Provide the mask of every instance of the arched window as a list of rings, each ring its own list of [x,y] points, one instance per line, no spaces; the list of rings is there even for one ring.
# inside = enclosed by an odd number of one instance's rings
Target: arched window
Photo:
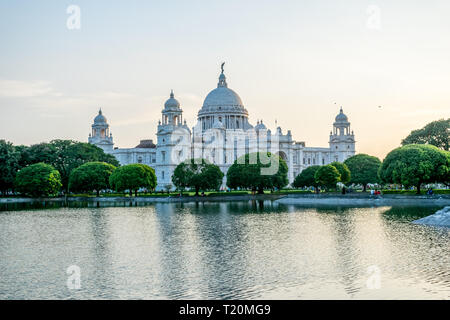
[[[162,171],[162,178],[164,181],[165,177],[165,173],[166,172]]]

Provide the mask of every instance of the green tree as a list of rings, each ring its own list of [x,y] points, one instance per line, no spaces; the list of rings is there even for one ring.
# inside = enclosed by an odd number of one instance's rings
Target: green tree
[[[344,164],[348,167],[351,173],[351,177],[350,182],[354,184],[362,184],[364,193],[366,191],[366,187],[368,183],[379,183],[378,171],[381,165],[381,161],[376,157],[365,154],[359,154],[349,158],[345,160]]]
[[[335,167],[338,171],[340,175],[340,182],[344,183],[342,184],[347,184],[351,179],[351,173],[349,169],[346,164],[339,162],[336,161],[331,163],[331,165]]]
[[[413,130],[406,138],[402,140],[402,145],[415,144],[428,144],[433,145],[439,148],[444,150],[449,151],[450,137],[450,118],[448,119],[443,119],[431,122],[421,129]]]
[[[321,167],[319,166],[310,166],[305,169],[299,174],[295,177],[293,184],[294,188],[300,188],[313,186],[313,187],[317,188],[318,186],[315,179],[315,175],[316,171]]]
[[[178,189],[183,190],[188,187],[194,189],[197,196],[200,190],[208,190],[212,189],[216,190],[219,189],[224,175],[218,166],[210,163],[204,159],[189,159],[179,164],[176,168],[172,176],[172,182]]]
[[[327,189],[332,189],[336,188],[336,184],[340,181],[340,176],[339,172],[336,168],[336,167],[330,164],[322,166],[316,171],[315,175],[315,179],[318,185],[326,188]]]
[[[175,187],[180,190],[183,191],[190,186],[190,179],[192,178],[193,172],[190,167],[189,161],[183,161],[176,167],[172,176],[172,181]]]
[[[384,160],[379,170],[379,176],[384,183],[394,183],[401,184],[408,187],[415,186],[419,195],[422,183],[430,183],[439,182],[448,183],[450,174],[450,152],[438,149],[437,147],[430,145],[416,144],[412,144],[395,149],[388,154]]]
[[[38,163],[26,167],[17,172],[15,183],[16,190],[25,195],[33,197],[50,196],[56,195],[58,193],[62,186],[60,174],[53,166],[43,163]]]
[[[288,168],[286,162],[280,157],[278,155],[267,152],[259,152],[257,153],[251,153],[240,157],[229,167],[227,174],[227,186],[233,189],[239,188],[250,189],[254,191],[258,189],[258,193],[262,194],[265,189],[282,188],[288,184],[288,177],[287,179]]]
[[[109,182],[109,178],[112,173],[116,168],[116,167],[110,164],[103,162],[88,162],[71,171],[69,182],[69,189],[73,192],[92,192],[94,189],[99,197],[100,190],[102,190],[110,188]]]
[[[4,140],[0,140],[0,192],[5,193],[14,189],[14,182],[16,174],[20,167],[19,160],[20,162],[20,153],[13,145],[13,144]]]
[[[148,190],[153,191],[156,186],[157,182],[155,173],[153,168],[143,164],[131,164],[116,168],[110,176],[109,181],[111,188],[119,192],[122,192],[128,190],[131,197],[133,190],[136,196],[139,189],[144,188]]]
[[[109,163],[115,166],[119,166],[118,162],[113,155],[106,154],[102,149],[88,143],[83,143],[70,140],[54,140],[49,143],[41,143],[22,149],[22,154],[21,158],[24,165],[42,162],[47,163],[55,167],[60,173],[64,189],[68,192],[69,180],[70,174],[74,169],[87,162],[104,162]]]

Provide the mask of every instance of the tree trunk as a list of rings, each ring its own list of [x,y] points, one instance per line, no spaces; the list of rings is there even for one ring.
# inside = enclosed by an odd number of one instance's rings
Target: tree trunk
[[[258,194],[264,194],[264,189],[261,187],[259,187],[258,190]]]
[[[195,190],[195,196],[199,196],[199,188],[196,187]]]
[[[138,190],[135,190],[135,197],[137,197]]]
[[[367,192],[366,191],[367,184],[364,184],[363,187],[363,192]]]
[[[417,194],[420,194],[421,189],[420,191],[420,189],[421,183],[419,182],[417,186]]]
[[[100,190],[97,190],[96,193],[97,193],[97,197],[99,197],[100,193]]]
[[[132,190],[130,188],[129,193],[130,197],[132,197]]]

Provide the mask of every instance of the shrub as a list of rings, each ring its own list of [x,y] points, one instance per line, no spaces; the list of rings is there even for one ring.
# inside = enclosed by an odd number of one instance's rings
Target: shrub
[[[44,163],[37,163],[24,168],[19,171],[16,176],[15,183],[16,190],[25,195],[33,197],[50,196],[57,195],[62,186],[60,173],[52,166]]]
[[[100,190],[110,189],[109,178],[112,172],[117,168],[111,164],[103,162],[89,162],[80,166],[72,171],[70,175],[69,184],[69,190],[77,192],[92,192],[94,189],[99,197]]]
[[[153,168],[143,164],[131,164],[116,168],[111,175],[109,179],[110,186],[116,191],[121,192],[128,190],[131,197],[133,190],[136,196],[139,189],[144,188],[148,190],[153,191],[156,186],[157,182],[156,176]]]

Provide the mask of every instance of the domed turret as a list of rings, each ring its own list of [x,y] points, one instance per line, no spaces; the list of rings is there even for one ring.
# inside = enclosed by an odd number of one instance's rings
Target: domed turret
[[[348,118],[343,112],[342,106],[340,109],[340,113],[336,116],[335,121],[338,122],[348,122]]]
[[[350,123],[347,116],[343,112],[342,106],[338,115],[337,115],[333,124],[333,130],[330,134],[330,138],[329,142],[331,154],[331,160],[336,161],[343,162],[349,157],[355,155],[355,138],[353,132],[350,128]]]
[[[94,123],[92,125],[92,130],[90,136],[89,134],[88,142],[97,146],[101,148],[106,152],[112,152],[114,143],[113,142],[113,138],[110,132],[106,117],[102,114],[102,110],[100,108],[98,114],[94,119]]]
[[[180,104],[177,99],[175,99],[173,90],[171,90],[170,97],[165,103],[162,112],[162,125],[164,126],[168,125],[173,126],[171,125],[177,126],[182,125],[182,110],[180,106]]]
[[[180,104],[177,99],[174,98],[174,94],[172,89],[170,96],[170,98],[165,102],[164,107],[166,109],[170,109],[175,110],[173,109],[178,109],[180,108]]]
[[[106,118],[102,113],[102,111],[100,107],[98,115],[94,118],[94,123],[98,124],[107,123],[107,119]]]

